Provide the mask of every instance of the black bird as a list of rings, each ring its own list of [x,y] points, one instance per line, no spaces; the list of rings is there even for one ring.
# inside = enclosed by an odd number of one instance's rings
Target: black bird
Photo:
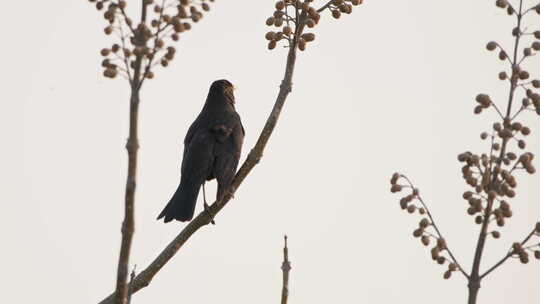
[[[165,224],[175,219],[179,221],[190,221],[193,217],[197,198],[201,187],[206,181],[216,178],[218,185],[217,200],[221,199],[230,185],[235,175],[239,160],[245,132],[239,115],[235,109],[234,87],[228,80],[216,80],[211,86],[204,107],[189,129],[184,140],[184,149],[181,170],[181,177],[180,184],[175,193],[157,219],[164,218]]]

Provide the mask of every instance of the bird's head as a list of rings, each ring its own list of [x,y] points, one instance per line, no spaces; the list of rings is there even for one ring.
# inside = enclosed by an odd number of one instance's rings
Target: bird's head
[[[217,80],[213,82],[210,88],[210,94],[215,94],[224,95],[231,104],[234,105],[235,101],[234,96],[234,85],[230,82],[228,80],[222,79],[221,80]]]

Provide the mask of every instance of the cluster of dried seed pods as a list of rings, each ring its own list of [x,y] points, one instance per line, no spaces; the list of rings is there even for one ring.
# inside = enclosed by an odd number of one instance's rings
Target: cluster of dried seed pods
[[[265,37],[268,42],[268,49],[271,50],[275,48],[280,41],[287,41],[286,47],[297,47],[299,50],[304,51],[308,43],[315,40],[315,33],[304,33],[304,27],[313,28],[319,23],[321,16],[321,12],[325,10],[330,10],[335,18],[339,18],[342,12],[349,14],[352,12],[352,7],[361,4],[362,0],[333,0],[326,3],[326,4],[317,10],[313,5],[314,0],[280,0],[275,3],[275,10],[272,16],[268,17],[265,22],[267,26],[274,27],[278,29],[266,32]]]
[[[104,10],[103,18],[109,23],[104,29],[106,35],[115,34],[119,40],[110,47],[102,49],[100,52],[104,59],[102,63],[104,77],[115,78],[119,73],[132,81],[136,76],[138,83],[144,79],[152,79],[154,75],[152,68],[159,64],[163,67],[167,67],[177,51],[171,41],[178,41],[181,33],[188,31],[192,28],[192,23],[198,22],[203,16],[203,12],[210,10],[209,3],[215,0],[162,0],[158,1],[150,0],[145,0],[143,5],[147,8],[144,19],[137,24],[126,14],[127,0],[88,0],[95,4],[97,10]],[[134,72],[139,69],[139,73]]]

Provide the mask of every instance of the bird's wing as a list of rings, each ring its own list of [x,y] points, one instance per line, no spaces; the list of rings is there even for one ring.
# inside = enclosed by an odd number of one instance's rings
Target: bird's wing
[[[185,144],[184,151],[184,156],[182,162],[182,177],[190,178],[191,177],[198,179],[202,178],[206,178],[211,171],[211,167],[214,161],[214,148],[215,140],[212,133],[205,129],[199,129],[193,133],[190,141]]]
[[[232,138],[233,136],[233,144],[235,156],[236,159],[239,160],[241,153],[242,148],[245,135],[245,131],[240,119],[238,119],[238,123],[233,127]]]

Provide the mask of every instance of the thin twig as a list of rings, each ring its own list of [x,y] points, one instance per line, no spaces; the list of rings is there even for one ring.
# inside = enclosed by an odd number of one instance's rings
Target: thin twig
[[[133,281],[135,277],[136,273],[136,266],[135,264],[130,275],[130,285],[128,289],[128,291],[127,304],[129,304],[131,303],[131,299],[132,291],[131,284]]]
[[[511,248],[508,253],[498,262],[485,272],[485,273],[480,276],[480,280],[481,279],[486,276],[490,273],[496,269],[501,265],[509,258],[514,254],[513,250]],[[523,245],[535,234],[536,230],[534,228],[533,230],[521,243],[521,245]]]
[[[287,304],[289,292],[288,284],[289,282],[289,273],[291,269],[291,266],[288,257],[287,237],[285,234],[284,239],[283,258],[283,262],[281,267],[283,274],[283,281],[281,299],[281,304]]]
[[[332,4],[333,0],[330,1],[325,4],[325,5],[318,9],[317,10],[318,14],[319,13],[325,10],[326,9]]]
[[[124,218],[121,231],[122,237],[118,265],[116,286],[115,299],[115,304],[123,304],[127,303],[128,293],[128,284],[127,280],[130,254],[132,241],[135,227],[134,216],[136,182],[137,160],[139,144],[138,143],[138,112],[140,100],[139,94],[140,92],[139,80],[141,69],[142,55],[138,55],[136,59],[133,81],[131,83],[131,92],[129,122],[129,135],[126,146],[128,154],[128,168],[125,195],[125,203]],[[141,24],[146,21],[147,4],[142,0]]]
[[[434,219],[429,209],[419,194],[417,197],[420,202],[424,208],[430,220],[432,225],[436,232],[439,238],[441,238],[445,240],[446,244],[446,250],[450,256],[453,262],[457,265],[460,272],[467,278],[469,278],[469,274],[466,273],[459,263],[451,251],[448,245],[448,241],[444,238],[442,234],[438,228]],[[409,184],[411,188],[415,189],[415,188],[411,181],[406,176],[402,175],[406,180]]]

